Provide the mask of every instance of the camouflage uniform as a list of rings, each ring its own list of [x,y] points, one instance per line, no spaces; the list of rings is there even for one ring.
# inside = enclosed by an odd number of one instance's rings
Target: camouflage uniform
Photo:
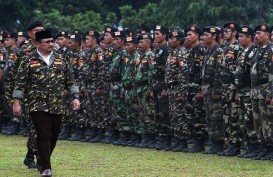
[[[251,78],[250,77],[250,69],[253,63],[253,59],[255,52],[255,48],[256,47],[252,46],[250,48],[246,48],[241,54],[239,58],[236,66],[235,79],[235,84],[238,90],[238,92],[240,107],[239,114],[240,112],[239,123],[240,127],[241,131],[242,131],[244,144],[248,146],[252,145],[256,146],[258,145],[258,141],[254,127],[253,122],[252,106],[251,102],[250,95],[251,82],[249,82]]]
[[[217,71],[219,67],[222,60],[222,50],[216,43],[207,53],[205,56],[203,63],[202,70],[202,92],[204,100],[204,103],[206,111],[206,122],[209,136],[214,146],[211,148],[218,147],[222,148],[225,133],[223,117],[222,101],[221,96],[222,91],[221,88],[221,82],[218,74]],[[212,98],[212,94],[216,94],[220,95],[220,99],[214,99]]]
[[[205,52],[205,48],[200,45],[195,46],[197,47],[192,48],[190,52],[189,53],[187,62],[188,64],[188,89],[187,104],[186,108],[187,114],[186,114],[188,121],[189,127],[193,138],[196,140],[204,141],[206,134],[207,134],[206,127],[205,113],[204,104],[203,98],[195,98],[196,93],[201,93],[201,87],[202,83],[201,76],[202,65],[206,51]]]
[[[180,139],[180,140],[185,141],[188,139],[189,134],[189,130],[188,125],[185,114],[185,109],[187,93],[188,70],[187,65],[186,59],[185,54],[186,56],[186,50],[183,48],[177,48],[179,49],[174,49],[172,52],[169,56],[166,63],[165,78],[165,82],[168,88],[169,102],[169,115],[172,129],[174,130],[174,135]]]
[[[240,47],[238,42],[237,41],[232,44],[226,47],[223,53],[223,59],[221,63],[220,69],[219,73],[220,71],[221,80],[223,84],[223,101],[226,106],[225,109],[224,118],[226,126],[226,130],[229,136],[228,138],[228,142],[237,146],[237,148],[240,148],[240,143],[242,139],[242,132],[240,131],[239,124],[239,104],[238,100],[235,100],[235,98],[237,93],[238,95],[236,86],[234,84],[235,80],[234,75],[236,69],[236,65],[238,61],[238,57],[240,56],[242,49],[242,47]]]
[[[273,52],[271,43],[269,43],[264,46],[258,48],[254,58],[254,62],[251,68],[251,96],[253,112],[254,127],[258,138],[261,144],[261,145],[265,146],[269,145],[273,148],[273,136],[272,132],[273,126],[272,120],[273,114],[273,107],[266,102],[266,97],[272,97],[272,76],[273,78],[272,62]]]

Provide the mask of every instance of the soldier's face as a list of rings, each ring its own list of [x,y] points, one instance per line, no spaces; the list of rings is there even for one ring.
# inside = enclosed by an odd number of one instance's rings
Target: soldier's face
[[[258,45],[264,45],[269,39],[269,33],[267,32],[260,31],[256,31],[255,37],[255,41],[256,41]]]
[[[57,38],[57,43],[60,48],[62,48],[66,46],[68,42],[68,38],[64,37],[65,36],[61,36]]]
[[[207,45],[212,43],[215,39],[215,38],[211,33],[205,32],[204,31],[203,37],[203,41],[204,45]]]
[[[224,39],[226,40],[230,40],[232,37],[233,31],[230,29],[224,29],[223,36]]]
[[[105,40],[106,44],[111,44],[112,43],[114,39],[111,34],[112,33],[106,32],[105,35]]]
[[[115,37],[114,40],[114,44],[117,49],[119,49],[123,46],[124,42],[120,37]]]
[[[240,33],[239,34],[239,39],[238,37],[239,43],[240,43],[242,47],[247,47],[248,45],[251,41],[251,36],[247,36],[246,34]]]
[[[180,45],[180,41],[175,37],[171,37],[170,39],[169,37],[168,43],[170,47],[175,48]]]
[[[198,34],[196,34],[196,33],[192,31],[188,31],[187,34],[186,40],[192,44],[196,43],[196,42],[198,39]]]
[[[125,44],[126,52],[129,54],[133,54],[136,50],[136,46],[138,45],[131,43],[127,43]]]
[[[13,46],[14,44],[15,46],[15,39],[11,38],[6,38],[4,41],[4,43],[5,47],[9,48]]]
[[[20,46],[22,43],[23,42],[27,39],[26,38],[22,36],[18,36],[17,39],[17,46]]]
[[[41,42],[38,43],[38,49],[43,52],[47,53],[52,51],[53,50],[54,42],[53,38],[45,38],[47,39],[42,39]]]
[[[149,43],[148,39],[142,39],[140,40],[139,41],[138,46],[138,50],[141,52],[145,52],[146,50],[150,48],[150,41]]]
[[[160,43],[165,40],[166,36],[165,34],[164,34],[159,31],[155,31],[154,36],[154,41],[158,43]]]
[[[76,40],[70,39],[68,43],[68,47],[73,51],[77,50],[79,48],[79,44]]]
[[[41,31],[45,30],[44,29],[43,27],[39,26],[37,27],[36,27],[32,29],[29,31],[28,32],[29,37],[30,36],[32,40],[35,40],[35,33]]]
[[[94,46],[95,42],[96,42],[96,39],[91,36],[86,36],[86,47],[90,47]]]
[[[105,40],[102,40],[100,43],[100,48],[101,46],[102,50],[105,50],[107,47],[107,43],[106,45]]]

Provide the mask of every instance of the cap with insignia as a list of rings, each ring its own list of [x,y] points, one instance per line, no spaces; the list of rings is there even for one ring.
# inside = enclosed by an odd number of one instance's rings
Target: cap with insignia
[[[100,33],[99,32],[90,30],[91,31],[87,31],[85,34],[85,36],[93,36],[97,38],[101,37],[100,36]]]
[[[37,32],[35,34],[35,39],[38,40],[49,38],[53,38],[52,34],[51,34],[50,30],[45,30]]]
[[[132,43],[137,44],[138,42],[137,38],[135,37],[126,37],[125,42],[126,43]]]
[[[56,34],[55,38],[57,39],[59,37],[63,36],[67,38],[69,37],[68,32],[64,31],[60,31],[60,32]]]
[[[174,37],[181,38],[185,37],[183,32],[182,31],[172,30],[171,30],[168,36],[169,38]]]
[[[160,32],[168,35],[169,34],[169,30],[166,26],[160,25],[156,25],[154,29],[154,31],[160,31]]]
[[[138,36],[138,40],[147,39],[151,40],[152,42],[152,36],[147,33],[143,33],[145,34],[140,34],[142,35]]]
[[[218,32],[217,33],[218,35],[221,34],[223,35],[224,31],[224,28],[220,26],[216,26],[216,28]]]
[[[240,25],[236,22],[233,21],[225,23],[223,27],[229,29],[235,30],[238,31],[240,27]]]
[[[187,34],[188,31],[192,31],[200,35],[202,35],[202,31],[199,27],[195,25],[190,25],[192,26],[187,26],[189,27],[185,28],[184,32],[185,30],[185,34]]]
[[[127,37],[131,37],[134,36],[134,35],[133,31],[127,28],[128,29],[125,29],[123,30]]]
[[[126,37],[126,33],[123,31],[114,31],[116,32],[112,32],[112,36],[115,37],[120,37],[121,39],[125,39]]]
[[[219,34],[218,31],[215,26],[208,26],[203,28],[203,33],[206,32],[213,34],[219,35],[217,34]]]
[[[117,31],[117,29],[112,27],[107,27],[105,30],[105,34],[106,32],[111,33]]]
[[[271,28],[269,26],[265,25],[258,25],[260,26],[256,26],[256,29],[255,27],[254,32],[258,31],[269,32],[270,33],[271,32]]]
[[[27,31],[29,31],[36,27],[40,26],[43,27],[43,24],[41,20],[36,19],[32,21],[27,25],[26,30]]]
[[[239,28],[239,33],[247,34],[250,35],[254,35],[254,31],[251,27],[247,26],[243,26]]]
[[[17,38],[17,34],[12,32],[8,32],[3,36],[4,40],[6,38],[15,38],[13,39]]]

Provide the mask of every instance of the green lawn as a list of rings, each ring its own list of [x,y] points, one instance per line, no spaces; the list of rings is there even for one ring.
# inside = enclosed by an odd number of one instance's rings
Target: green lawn
[[[152,150],[127,147],[123,147],[101,144],[82,143],[78,142],[59,141],[52,158],[53,173],[54,177],[110,177],[114,176],[121,177],[134,176],[141,177],[172,177],[176,176],[181,177],[242,177],[273,177],[273,161],[255,161],[233,157],[230,158],[213,155],[178,153]],[[0,135],[0,177],[35,177],[39,176],[38,171],[33,169],[28,169],[22,164],[26,151],[26,138],[18,136],[6,136]]]

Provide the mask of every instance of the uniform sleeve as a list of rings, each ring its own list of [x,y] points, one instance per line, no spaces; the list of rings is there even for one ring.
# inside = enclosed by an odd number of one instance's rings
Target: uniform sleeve
[[[216,71],[213,84],[213,88],[212,93],[215,94],[221,94],[222,92],[222,84],[220,74],[221,69],[220,65],[221,63],[223,58],[222,53],[221,51],[217,51],[216,60],[216,67],[215,71]]]
[[[268,82],[267,95],[269,97],[273,97],[273,51],[271,51],[271,56],[270,54],[268,59],[269,61],[269,78]]]
[[[67,67],[66,73],[66,77],[65,88],[70,90],[70,94],[72,95],[80,93],[79,92],[79,87],[76,85],[74,77],[71,69],[67,63],[66,65],[66,69]]]

